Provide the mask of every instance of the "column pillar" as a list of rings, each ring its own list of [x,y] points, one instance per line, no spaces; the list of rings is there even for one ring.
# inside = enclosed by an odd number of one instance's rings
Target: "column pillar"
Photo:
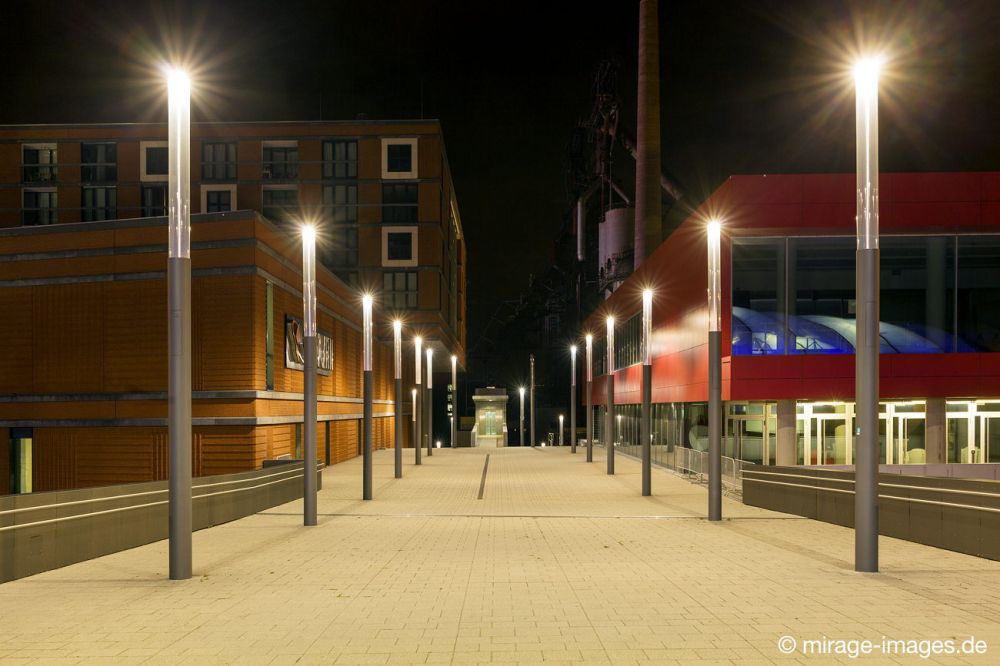
[[[926,462],[931,464],[944,463],[946,459],[946,443],[947,435],[945,398],[927,398],[926,405],[925,442],[926,452]]]
[[[796,400],[778,400],[777,407],[776,465],[781,466],[793,466],[797,464],[797,453],[796,444],[797,440],[796,429]]]

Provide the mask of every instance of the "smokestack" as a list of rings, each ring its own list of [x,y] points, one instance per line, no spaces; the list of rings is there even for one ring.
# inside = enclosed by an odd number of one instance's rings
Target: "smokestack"
[[[662,240],[662,229],[660,182],[661,178],[659,62],[658,33],[658,0],[639,0],[639,32],[636,179],[634,270],[638,268]]]

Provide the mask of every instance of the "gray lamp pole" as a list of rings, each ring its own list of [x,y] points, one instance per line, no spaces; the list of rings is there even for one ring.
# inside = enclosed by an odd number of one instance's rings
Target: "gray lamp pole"
[[[414,439],[415,459],[415,465],[421,465],[421,456],[423,431],[423,405],[424,399],[422,383],[422,339],[419,335],[414,338],[415,358],[415,405],[416,419]]]
[[[536,439],[535,424],[535,358],[533,353],[529,356],[530,364],[529,405],[530,437],[530,445],[535,448],[537,441]]]
[[[519,387],[520,403],[520,419],[519,424],[520,446],[523,447],[525,442],[524,429],[525,424],[524,409],[525,387]]]
[[[586,398],[587,412],[586,419],[587,437],[586,462],[593,462],[593,442],[594,432],[592,394],[593,366],[592,352],[593,338],[592,334],[587,334],[585,338],[586,344]]]
[[[614,407],[614,318],[610,316],[606,319],[607,329],[606,339],[607,347],[606,396],[607,409],[605,416],[605,441],[607,452],[607,474],[611,475],[615,473],[614,457],[615,453],[615,430]]]
[[[643,359],[642,372],[642,379],[640,431],[642,466],[642,496],[651,496],[651,358],[651,329],[652,291],[646,288],[643,292],[642,328],[642,338],[641,342]]]
[[[708,224],[708,259],[709,371],[709,458],[708,483],[709,487],[708,508],[708,520],[713,521],[721,521],[721,440],[722,418],[721,389],[721,339],[720,316],[721,279],[720,272],[720,238],[721,232],[719,220],[711,220]]]
[[[457,411],[458,398],[457,375],[457,355],[452,354],[451,359],[452,397],[452,413],[450,439],[450,445],[452,449],[457,448],[457,420],[458,416]]]
[[[397,319],[393,323],[394,357],[394,384],[395,412],[394,423],[395,427],[394,438],[394,476],[397,480],[402,477],[403,405],[402,368],[401,337],[402,322]]]
[[[168,346],[169,362],[168,385],[169,504],[169,578],[175,580],[189,579],[192,574],[192,484],[191,301],[190,212],[190,81],[186,73],[172,68],[166,73],[168,85],[168,185],[169,193],[168,216]]]
[[[418,417],[417,402],[417,388],[411,388],[411,399],[412,403],[411,412],[411,417],[413,437],[416,442],[417,436],[417,421]],[[419,464],[419,454],[420,448],[418,444],[415,448],[417,452],[417,461]]]
[[[570,431],[571,453],[575,455],[577,442],[576,429],[576,406],[577,402],[576,379],[576,367],[577,345],[572,345],[570,349],[571,353],[571,372],[570,395]]]
[[[372,296],[365,294],[362,299],[363,309],[363,445],[363,500],[372,500],[372,433],[373,429],[372,382],[372,353],[373,335],[372,312]]]
[[[426,407],[425,405],[426,419],[427,453],[428,457],[433,455],[433,414],[432,371],[433,348],[429,346],[426,349]]]
[[[303,381],[303,522],[305,526],[315,526],[317,522],[316,436],[317,414],[317,350],[315,254],[315,228],[307,223],[302,229],[303,273],[303,319],[304,337]]]
[[[855,570],[861,572],[878,572],[878,529],[879,397],[879,277],[880,266],[878,212],[879,166],[878,159],[878,99],[880,58],[867,58],[855,66],[856,93],[857,211],[856,299],[856,361]]]

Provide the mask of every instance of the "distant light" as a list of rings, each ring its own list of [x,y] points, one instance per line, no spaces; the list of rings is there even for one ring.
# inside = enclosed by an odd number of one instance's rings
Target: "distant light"
[[[439,440],[437,440],[435,444],[436,449],[437,448],[441,448],[441,441]]]
[[[571,345],[570,348],[571,354],[573,354],[575,355],[577,351],[577,347],[574,343],[574,345]]]
[[[457,362],[457,355],[452,354],[451,357],[452,362],[455,363]]]
[[[588,333],[585,337],[586,342],[588,345],[592,344],[593,337],[592,334]]]
[[[311,244],[315,242],[316,232],[315,227],[311,224],[304,224],[301,226],[301,230],[302,238],[304,243]]]
[[[164,72],[168,85],[168,93],[174,95],[182,95],[186,96],[190,94],[190,86],[191,88],[190,78],[186,71],[178,68],[170,67],[165,67]]]
[[[520,396],[523,397],[525,393],[525,389],[524,387],[520,387],[519,390]]]
[[[369,294],[364,294],[362,298],[362,303],[365,308],[371,308],[373,304],[373,297]]]
[[[402,325],[402,324],[401,320],[397,319],[393,321],[393,327],[394,333],[401,333]]]
[[[854,66],[854,75],[857,87],[864,89],[872,89],[877,87],[880,73],[885,61],[884,55],[876,55],[863,58],[857,61]]]
[[[612,316],[608,316],[606,320],[606,322],[609,327],[614,325],[614,317]]]

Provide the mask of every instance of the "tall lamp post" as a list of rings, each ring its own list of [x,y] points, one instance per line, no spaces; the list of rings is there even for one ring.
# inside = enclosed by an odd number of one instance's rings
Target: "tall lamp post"
[[[560,414],[559,417],[559,446],[564,446],[564,415]]]
[[[373,335],[372,312],[372,296],[367,294],[362,298],[363,310],[363,436],[363,500],[372,500],[372,432],[373,428],[372,385],[372,353]]]
[[[426,416],[427,456],[433,456],[433,426],[432,428],[433,417],[432,368],[433,348],[428,345],[426,349],[426,403],[425,410]]]
[[[190,197],[190,81],[186,73],[176,69],[166,71],[168,87],[168,182],[169,194],[168,217],[168,336],[169,362],[168,385],[169,495],[169,578],[175,580],[189,579],[192,574],[192,462],[191,323]]]
[[[861,572],[878,572],[878,532],[879,380],[879,273],[880,267],[878,211],[879,166],[878,161],[878,98],[881,58],[873,57],[859,61],[854,70],[856,89],[856,184],[857,188],[856,323],[856,385],[855,544],[855,570]]]
[[[572,344],[570,348],[571,356],[571,371],[570,394],[570,431],[571,453],[575,455],[577,442],[576,431],[576,407],[577,403],[576,378],[576,368],[577,346]]]
[[[402,450],[403,428],[403,398],[402,375],[402,363],[401,340],[402,322],[397,319],[393,321],[394,355],[395,411],[394,423],[395,427],[394,448],[394,464],[395,478],[402,478]]]
[[[530,432],[530,446],[535,447],[537,441],[535,435],[535,359],[534,354],[530,354],[530,367],[529,410]]]
[[[524,386],[519,388],[520,404],[519,429],[519,442],[521,447],[523,447],[525,442],[524,431],[525,420],[524,413],[524,404],[525,390]]]
[[[303,390],[303,518],[304,526],[315,526],[317,522],[316,436],[317,414],[317,350],[315,254],[315,227],[306,223],[302,228],[303,280],[303,354],[304,381]]]
[[[651,354],[651,331],[652,293],[651,289],[644,289],[642,296],[642,319],[641,352],[643,357],[642,374],[640,433],[642,465],[642,496],[651,496],[651,490]]]
[[[721,438],[722,416],[721,391],[721,341],[720,308],[721,286],[720,263],[721,226],[719,221],[714,219],[708,222],[707,231],[708,259],[708,286],[707,291],[709,324],[708,328],[709,348],[709,421],[708,520],[713,521],[721,521]]]
[[[450,434],[450,445],[453,449],[457,447],[457,408],[458,398],[457,375],[457,355],[451,354],[451,361],[452,397],[452,414]]]
[[[592,352],[593,350],[593,336],[589,333],[585,336],[586,348],[586,397],[587,413],[586,417],[587,429],[587,439],[586,462],[593,462],[593,442],[594,432],[592,394],[593,366]]]
[[[415,400],[415,405],[414,409],[416,414],[414,439],[415,459],[415,464],[420,466],[423,437],[423,404],[424,398],[422,384],[422,339],[419,335],[414,338],[415,360],[415,386],[414,390]]]
[[[615,473],[614,459],[615,451],[614,391],[614,318],[610,316],[606,319],[607,331],[606,336],[607,350],[606,389],[606,402],[607,408],[605,418],[605,441],[607,452],[607,474],[611,475]]]

